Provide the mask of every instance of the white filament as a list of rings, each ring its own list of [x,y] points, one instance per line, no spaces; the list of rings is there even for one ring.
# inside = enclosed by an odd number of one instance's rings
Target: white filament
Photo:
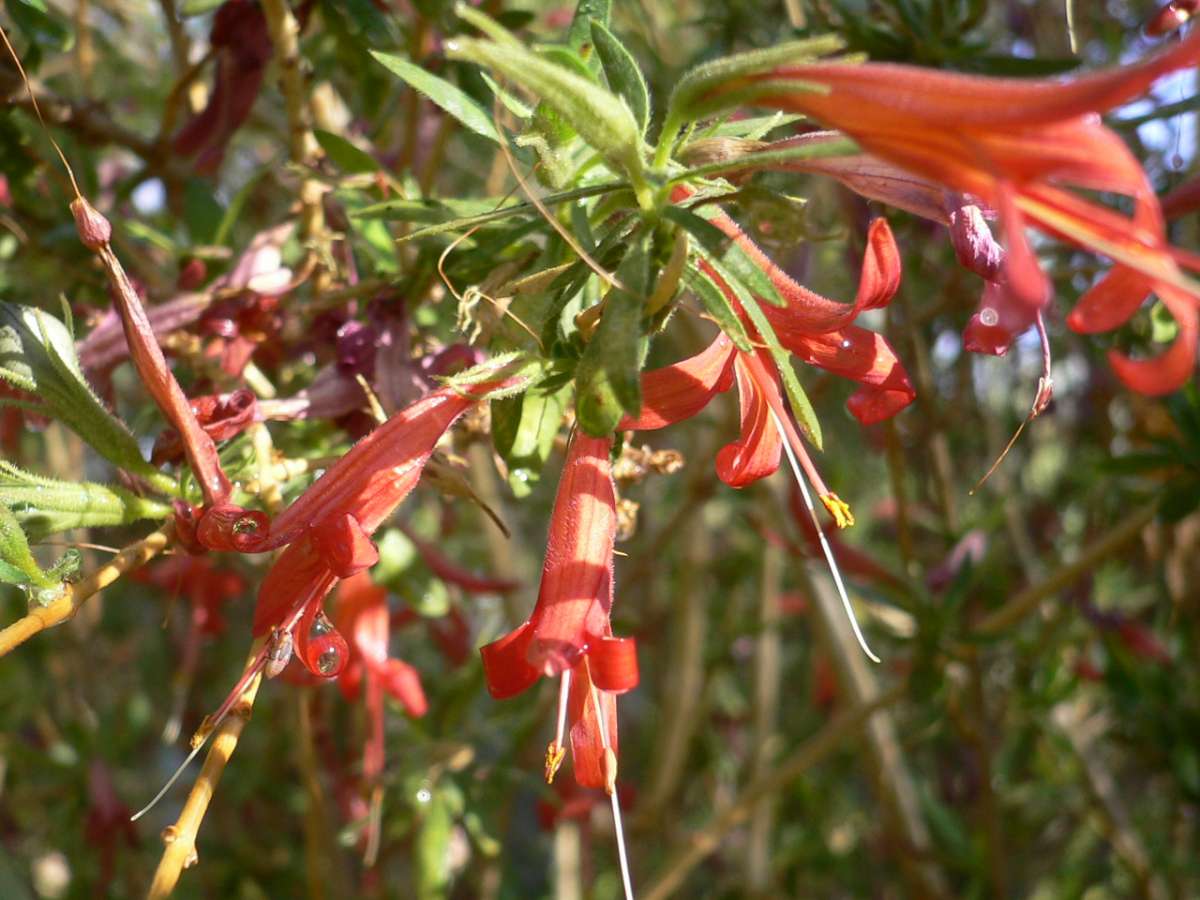
[[[775,410],[771,409],[771,414],[782,441],[792,471],[801,491],[844,609],[858,643],[866,656],[875,663],[881,663],[881,659],[870,649],[860,628],[846,591],[836,560],[822,528],[803,474],[779,417]]]
[[[618,795],[614,785],[610,796],[624,892],[626,900],[634,900],[634,896],[629,867]],[[602,747],[606,752],[606,767],[608,757],[611,753],[611,747],[608,736],[606,716],[594,682],[591,686],[591,696],[596,712]],[[609,777],[606,771],[605,778]]]
[[[561,751],[564,746],[564,741],[571,675],[570,669],[565,669],[561,676],[558,704],[557,724],[555,742],[556,749]]]

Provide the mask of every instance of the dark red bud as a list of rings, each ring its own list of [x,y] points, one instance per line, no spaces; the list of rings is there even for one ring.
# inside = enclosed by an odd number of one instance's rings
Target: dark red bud
[[[96,250],[108,245],[112,234],[112,224],[84,198],[78,196],[70,205],[81,242],[89,249]]]

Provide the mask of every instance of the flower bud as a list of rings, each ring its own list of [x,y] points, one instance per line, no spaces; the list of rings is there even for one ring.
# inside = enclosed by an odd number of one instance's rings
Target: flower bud
[[[78,197],[69,204],[76,223],[78,234],[82,243],[90,250],[98,250],[109,243],[112,233],[112,224],[83,197]]]

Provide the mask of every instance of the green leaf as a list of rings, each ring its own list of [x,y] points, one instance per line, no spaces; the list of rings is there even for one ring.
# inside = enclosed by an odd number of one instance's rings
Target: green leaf
[[[586,57],[589,42],[594,40],[592,28],[596,26],[606,27],[610,23],[612,0],[578,0],[567,35],[568,45]]]
[[[509,473],[508,481],[515,496],[523,497],[529,494],[551,452],[571,395],[570,386],[564,385],[549,391],[534,388],[518,396],[493,400],[491,406],[492,437],[496,451],[505,462]]]
[[[691,68],[678,82],[670,98],[655,158],[655,167],[664,167],[672,145],[683,123],[748,103],[761,94],[776,94],[790,90],[826,90],[821,86],[791,80],[744,83],[744,77],[767,71],[784,64],[805,62],[843,49],[842,38],[830,35],[802,40],[716,59]],[[721,87],[727,88],[714,96],[713,91]]]
[[[417,900],[433,900],[444,897],[450,881],[450,844],[453,827],[453,821],[445,793],[439,785],[424,789],[423,796],[428,794],[428,799],[420,806],[421,816],[415,842],[415,857],[417,873],[416,894]]]
[[[419,239],[449,232],[460,232],[518,215],[538,215],[538,209],[531,203],[519,203],[476,215],[462,216],[419,229],[398,239],[398,243]],[[547,207],[570,201],[609,193],[627,187],[621,183],[607,183],[547,195],[540,200]],[[382,212],[388,204],[382,203],[359,210],[360,215],[375,211]],[[399,201],[403,204],[415,201]],[[444,204],[448,201],[433,201]],[[409,208],[402,205],[398,208]]]
[[[650,104],[647,86],[641,71],[633,57],[622,43],[601,23],[593,19],[591,23],[591,36],[610,88],[625,101],[644,135],[649,121]]]
[[[509,92],[505,90],[488,74],[481,72],[480,76],[506,109],[519,119],[529,119],[533,114],[533,110]]]
[[[185,0],[179,12],[180,17],[189,17],[201,15],[212,10],[221,5],[224,0]]]
[[[189,236],[193,244],[212,244],[223,220],[225,210],[214,195],[211,182],[198,178],[189,178],[185,186],[184,195],[184,220],[187,225]]]
[[[54,52],[65,52],[71,49],[74,43],[74,32],[55,12],[51,12],[44,0],[5,0],[5,7],[12,20],[28,39],[38,45]]]
[[[748,293],[744,296],[739,294],[739,300],[755,328],[767,346],[781,377],[795,419],[805,437],[819,450],[823,449],[823,439],[819,421],[811,404],[796,375],[788,352],[780,343],[777,336],[754,296]]]
[[[318,143],[329,159],[343,171],[352,174],[370,173],[379,170],[379,165],[374,158],[342,136],[320,129],[314,129],[314,135]]]
[[[0,564],[0,581],[21,585],[29,584],[44,588],[52,587],[56,582],[47,573],[43,572],[35,560],[29,547],[26,535],[12,511],[4,504],[0,502]]]
[[[122,488],[89,482],[66,482],[29,473],[6,461],[0,459],[0,503],[6,506],[29,535],[36,540],[48,535],[77,528],[121,525],[144,519],[165,519],[172,514],[171,505],[152,499],[138,496]]]
[[[708,312],[714,319],[720,328],[733,342],[740,351],[749,352],[754,349],[742,323],[726,294],[697,266],[689,264],[683,275],[683,281],[686,287],[699,298]]]
[[[624,412],[635,416],[641,411],[641,386],[640,369],[646,346],[641,326],[649,276],[648,254],[644,238],[628,252],[617,274],[625,289],[613,287],[606,296],[604,309],[598,325],[581,358],[576,371],[576,411],[580,426],[590,435],[602,437],[612,433]]]
[[[446,44],[449,57],[464,59],[492,69],[535,94],[575,129],[582,138],[620,171],[624,171],[637,185],[641,183],[643,168],[641,132],[629,109],[613,94],[584,77],[545,59],[513,41],[488,41],[466,38],[458,38]],[[463,18],[480,27],[488,20],[482,14],[459,7]],[[488,31],[495,33],[499,27],[492,22]]]
[[[424,95],[470,130],[497,143],[501,140],[487,111],[472,98],[455,85],[422,69],[400,56],[372,50],[371,54],[374,58],[411,87]]]
[[[769,277],[740,245],[703,217],[704,207],[700,215],[677,206],[670,206],[663,210],[663,216],[679,225],[695,238],[708,257],[717,259],[744,285],[770,305],[778,307],[784,307],[786,303]],[[715,208],[708,208],[714,216],[720,211]]]
[[[0,301],[0,378],[20,389],[38,395],[43,404],[43,410],[69,427],[107,459],[120,467],[152,479],[158,488],[166,490],[170,480],[142,458],[136,441],[125,425],[108,411],[89,386],[79,366],[70,332],[62,322],[42,310]]]

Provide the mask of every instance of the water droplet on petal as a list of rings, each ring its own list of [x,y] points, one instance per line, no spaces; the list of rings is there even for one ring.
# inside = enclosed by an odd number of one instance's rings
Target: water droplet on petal
[[[847,339],[843,339],[840,344],[842,349],[850,349],[852,345],[851,340]]]
[[[319,655],[316,665],[321,674],[326,675],[332,675],[338,670],[341,657],[337,648],[333,646],[329,646]]]
[[[999,316],[997,311],[991,307],[983,307],[979,313],[979,319],[982,324],[988,327],[993,327],[997,325],[999,321]]]

